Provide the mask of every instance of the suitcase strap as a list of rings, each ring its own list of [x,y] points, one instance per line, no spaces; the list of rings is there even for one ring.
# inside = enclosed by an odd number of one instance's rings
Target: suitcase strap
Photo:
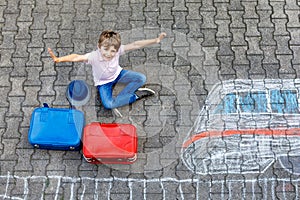
[[[133,155],[135,156],[131,158],[96,158],[94,157],[88,158],[83,154],[84,159],[89,163],[112,163],[125,162],[132,163],[136,161],[137,159],[137,154]]]
[[[40,121],[43,122],[47,122],[49,118],[49,112],[51,112],[51,109],[47,107],[46,107],[42,108],[42,110],[40,116]],[[70,124],[74,124],[74,113],[72,109],[71,108],[68,112],[68,123]]]

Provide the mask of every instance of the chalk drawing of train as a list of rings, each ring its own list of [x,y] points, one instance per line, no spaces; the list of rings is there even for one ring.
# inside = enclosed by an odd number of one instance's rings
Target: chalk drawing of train
[[[228,80],[215,84],[207,97],[203,107],[194,125],[182,146],[181,158],[186,167],[195,173],[204,175],[209,174],[234,173],[244,174],[249,173],[262,173],[276,161],[280,163],[282,168],[294,174],[300,174],[300,95],[300,79],[286,79],[242,80]]]

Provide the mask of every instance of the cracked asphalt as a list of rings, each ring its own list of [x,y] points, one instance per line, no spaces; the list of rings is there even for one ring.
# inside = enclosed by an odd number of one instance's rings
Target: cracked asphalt
[[[300,0],[123,0],[0,0],[0,179],[0,199],[169,199],[300,199],[299,187],[300,183],[299,174],[292,173],[297,166],[292,164],[292,157],[287,171],[276,158],[267,169],[253,173],[235,173],[197,174],[187,168],[184,164],[181,156],[182,146],[200,112],[209,93],[217,82],[236,79],[245,80],[268,79],[281,80],[285,79],[298,80],[300,71]],[[69,108],[65,93],[68,84],[75,79],[85,80],[91,87],[92,95],[89,103],[77,109],[84,111],[86,124],[95,121],[106,123],[131,123],[137,127],[138,141],[138,159],[133,165],[95,165],[87,163],[84,159],[81,151],[61,151],[34,149],[28,142],[28,133],[32,111],[46,103],[53,107]],[[119,109],[123,116],[122,118],[103,108],[92,79],[91,66],[83,63],[65,63],[54,64],[48,54],[47,47],[52,48],[59,57],[71,53],[83,54],[95,50],[99,35],[104,29],[112,29],[120,32],[124,44],[137,40],[157,37],[160,32],[166,32],[167,36],[160,44],[127,53],[121,57],[120,63],[122,67],[144,73],[147,77],[147,86],[155,90],[157,95]],[[224,139],[225,152],[230,150],[229,142]],[[291,141],[288,141],[286,146],[291,150]]]

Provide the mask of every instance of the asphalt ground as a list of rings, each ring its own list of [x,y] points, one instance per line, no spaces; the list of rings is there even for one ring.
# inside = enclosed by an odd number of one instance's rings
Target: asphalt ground
[[[299,178],[291,158],[286,160],[289,166],[282,166],[271,147],[270,163],[267,168],[254,171],[243,171],[242,164],[237,162],[239,172],[229,170],[229,165],[219,173],[198,173],[187,168],[181,153],[183,144],[195,122],[209,93],[217,82],[229,80],[280,80],[289,79],[296,83],[300,69],[300,1],[293,0],[157,0],[0,0],[0,139],[0,199],[162,199],[300,199]],[[95,165],[87,163],[82,155],[82,151],[59,151],[35,149],[28,143],[28,133],[31,114],[34,109],[46,103],[55,108],[69,108],[65,93],[66,89],[71,80],[82,79],[90,85],[92,93],[91,100],[85,105],[77,108],[85,113],[86,124],[95,121],[106,123],[129,123],[137,126],[138,142],[138,160],[132,165]],[[96,89],[93,85],[91,66],[83,63],[72,63],[54,64],[46,51],[49,46],[57,55],[62,56],[73,52],[83,54],[96,49],[99,34],[105,29],[112,29],[120,32],[124,44],[137,40],[157,37],[160,32],[167,32],[167,37],[159,44],[122,55],[120,62],[122,67],[144,73],[147,77],[147,86],[155,90],[157,95],[118,109],[123,115],[122,119],[103,107]],[[221,136],[225,153],[230,151],[230,141]],[[292,142],[297,142],[297,138],[291,142],[285,135],[285,148],[292,152]],[[241,162],[246,164],[249,158],[240,156]],[[251,143],[255,147],[260,142],[258,138]],[[254,157],[255,166],[260,166],[258,158]],[[214,147],[207,143],[207,151]]]

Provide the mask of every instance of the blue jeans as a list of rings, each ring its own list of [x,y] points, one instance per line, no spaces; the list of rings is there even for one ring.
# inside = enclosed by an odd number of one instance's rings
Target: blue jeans
[[[146,83],[146,76],[143,74],[136,72],[128,70],[123,69],[119,75],[114,81],[107,83],[103,85],[98,85],[97,88],[100,94],[100,97],[102,101],[103,106],[107,109],[112,109],[118,107],[119,107],[130,104],[136,101],[137,97],[136,99],[135,91]],[[114,86],[118,83],[126,84],[125,85],[124,89],[115,97],[113,97],[113,90]]]

